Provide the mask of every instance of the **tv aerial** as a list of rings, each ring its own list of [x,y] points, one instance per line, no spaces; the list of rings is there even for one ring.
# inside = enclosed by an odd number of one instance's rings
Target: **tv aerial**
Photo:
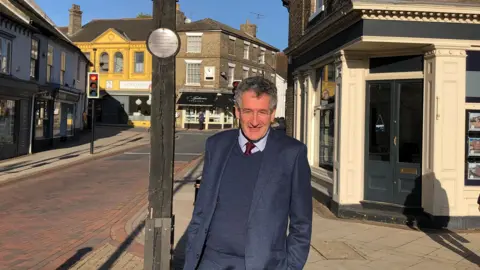
[[[250,13],[255,15],[256,17],[256,19],[262,19],[265,15],[259,13],[251,12]]]

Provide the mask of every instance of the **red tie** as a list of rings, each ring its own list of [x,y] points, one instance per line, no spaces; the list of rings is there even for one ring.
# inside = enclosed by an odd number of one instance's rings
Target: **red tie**
[[[255,148],[255,144],[249,141],[249,142],[246,143],[246,149],[244,154],[247,156],[251,155],[252,153],[252,149]]]

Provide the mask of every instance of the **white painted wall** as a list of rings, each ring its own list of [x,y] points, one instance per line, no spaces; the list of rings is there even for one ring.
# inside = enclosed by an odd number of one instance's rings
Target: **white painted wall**
[[[275,117],[285,117],[286,99],[286,95],[287,83],[286,79],[282,78],[280,75],[276,74],[276,78],[277,96],[278,100],[277,104],[277,108]]]

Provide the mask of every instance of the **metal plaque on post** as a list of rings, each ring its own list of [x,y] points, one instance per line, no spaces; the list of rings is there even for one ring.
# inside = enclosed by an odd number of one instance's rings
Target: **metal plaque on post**
[[[180,48],[180,41],[179,37],[177,33],[169,29],[165,28],[158,28],[150,33],[147,40],[147,47],[150,53],[155,56],[159,58],[168,58],[177,55]]]

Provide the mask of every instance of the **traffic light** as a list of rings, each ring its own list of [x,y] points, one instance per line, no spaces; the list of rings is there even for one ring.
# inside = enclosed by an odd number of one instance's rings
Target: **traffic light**
[[[90,99],[98,99],[100,98],[99,83],[99,74],[95,72],[90,72],[88,73],[87,92],[87,97]]]

